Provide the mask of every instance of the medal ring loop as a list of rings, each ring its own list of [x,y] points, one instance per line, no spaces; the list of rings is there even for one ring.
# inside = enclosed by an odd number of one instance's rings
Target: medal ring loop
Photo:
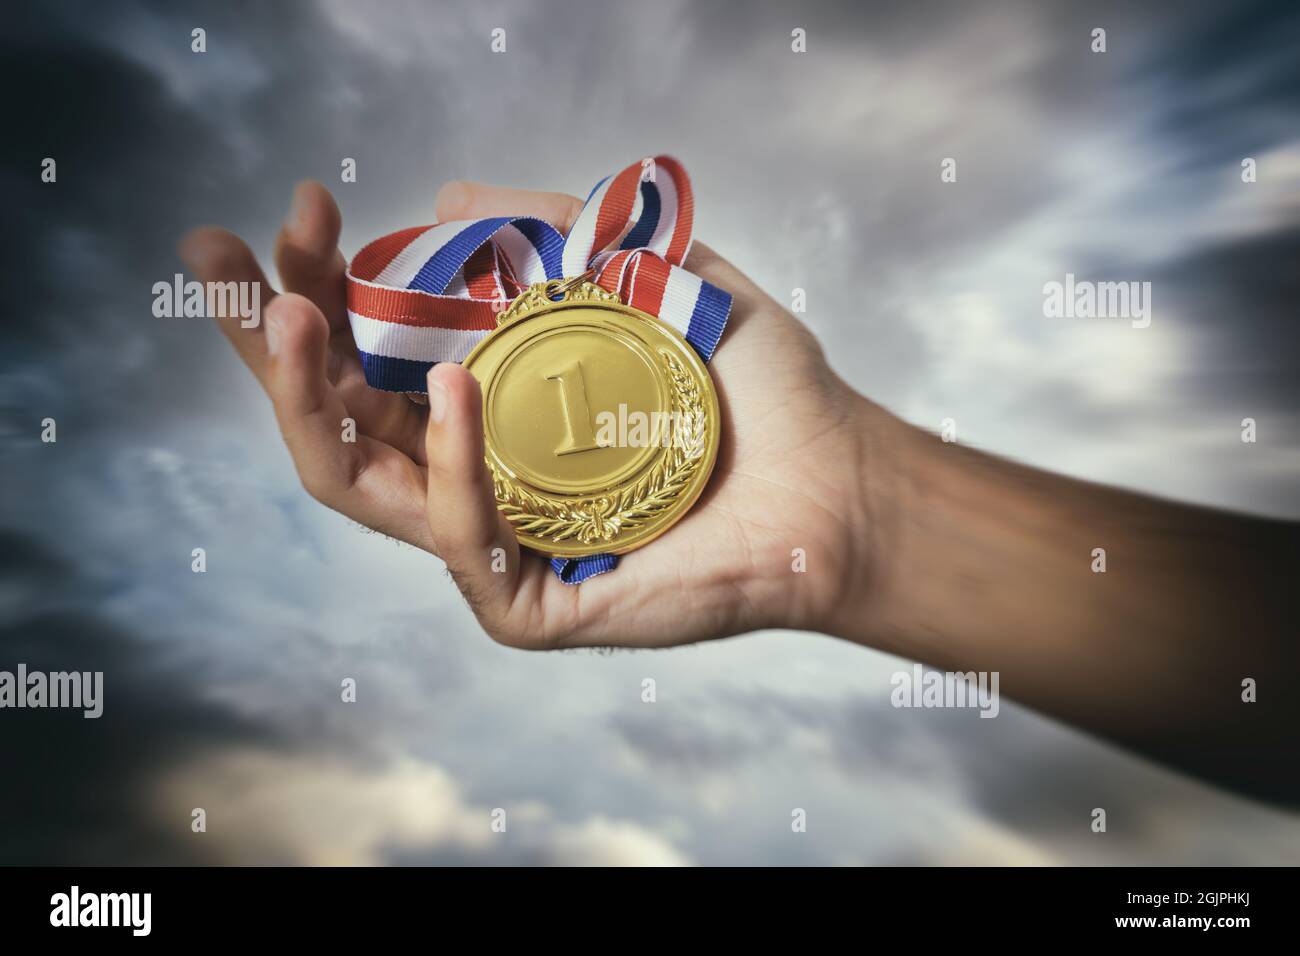
[[[565,279],[552,280],[546,284],[546,296],[554,301],[561,301],[571,289],[593,278],[596,270],[588,269],[580,275]]]

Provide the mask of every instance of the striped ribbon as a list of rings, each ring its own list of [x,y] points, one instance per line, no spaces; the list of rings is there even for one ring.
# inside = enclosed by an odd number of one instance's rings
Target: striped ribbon
[[[428,368],[441,361],[462,362],[477,343],[495,329],[497,315],[504,306],[534,283],[595,272],[592,280],[630,306],[652,315],[679,331],[707,363],[719,342],[730,312],[731,296],[681,268],[691,245],[694,203],[690,182],[681,164],[666,155],[636,163],[596,184],[567,238],[547,222],[531,217],[499,217],[443,223],[401,230],[370,243],[353,258],[347,274],[348,314],[368,385],[388,391],[424,393]],[[599,555],[580,559],[555,559],[551,564],[566,583],[576,583],[616,567],[616,556]]]

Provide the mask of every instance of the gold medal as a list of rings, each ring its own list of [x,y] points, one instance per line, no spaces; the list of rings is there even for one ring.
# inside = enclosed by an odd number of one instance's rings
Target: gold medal
[[[697,353],[678,333],[654,317],[622,304],[617,296],[581,278],[534,284],[501,313],[497,329],[475,347],[463,364],[481,384],[487,461],[498,507],[514,527],[520,543],[555,558],[627,552],[656,539],[684,515],[699,497],[715,464],[720,436],[720,412],[712,380]]]

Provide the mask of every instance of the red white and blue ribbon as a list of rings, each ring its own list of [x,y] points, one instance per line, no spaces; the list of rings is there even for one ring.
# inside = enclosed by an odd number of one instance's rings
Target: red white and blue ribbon
[[[706,362],[712,357],[730,314],[731,296],[681,268],[691,245],[694,203],[689,179],[680,163],[668,156],[634,164],[598,183],[566,238],[550,224],[534,217],[500,217],[451,222],[401,230],[370,243],[353,258],[347,277],[348,315],[368,385],[389,391],[423,393],[428,368],[441,361],[462,362],[474,346],[495,329],[498,312],[531,284],[594,272],[592,280],[632,307],[655,316],[681,333]],[[565,582],[575,583],[616,566],[614,555],[551,562]]]

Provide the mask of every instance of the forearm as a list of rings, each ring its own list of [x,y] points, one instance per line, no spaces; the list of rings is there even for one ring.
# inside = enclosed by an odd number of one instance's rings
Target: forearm
[[[1300,564],[1300,526],[1185,506],[1041,472],[942,441],[874,410],[868,410],[867,475],[875,470],[869,499],[881,552],[870,564],[873,580],[861,603],[838,615],[833,629],[847,638],[952,671],[998,671],[1001,692],[1036,709],[1195,772],[1280,799],[1297,800],[1296,748],[1300,714],[1293,688],[1299,673],[1295,592]],[[1248,677],[1258,684],[1258,702],[1242,702],[1243,682]],[[1105,549],[1105,572],[1099,572],[1094,549]]]

